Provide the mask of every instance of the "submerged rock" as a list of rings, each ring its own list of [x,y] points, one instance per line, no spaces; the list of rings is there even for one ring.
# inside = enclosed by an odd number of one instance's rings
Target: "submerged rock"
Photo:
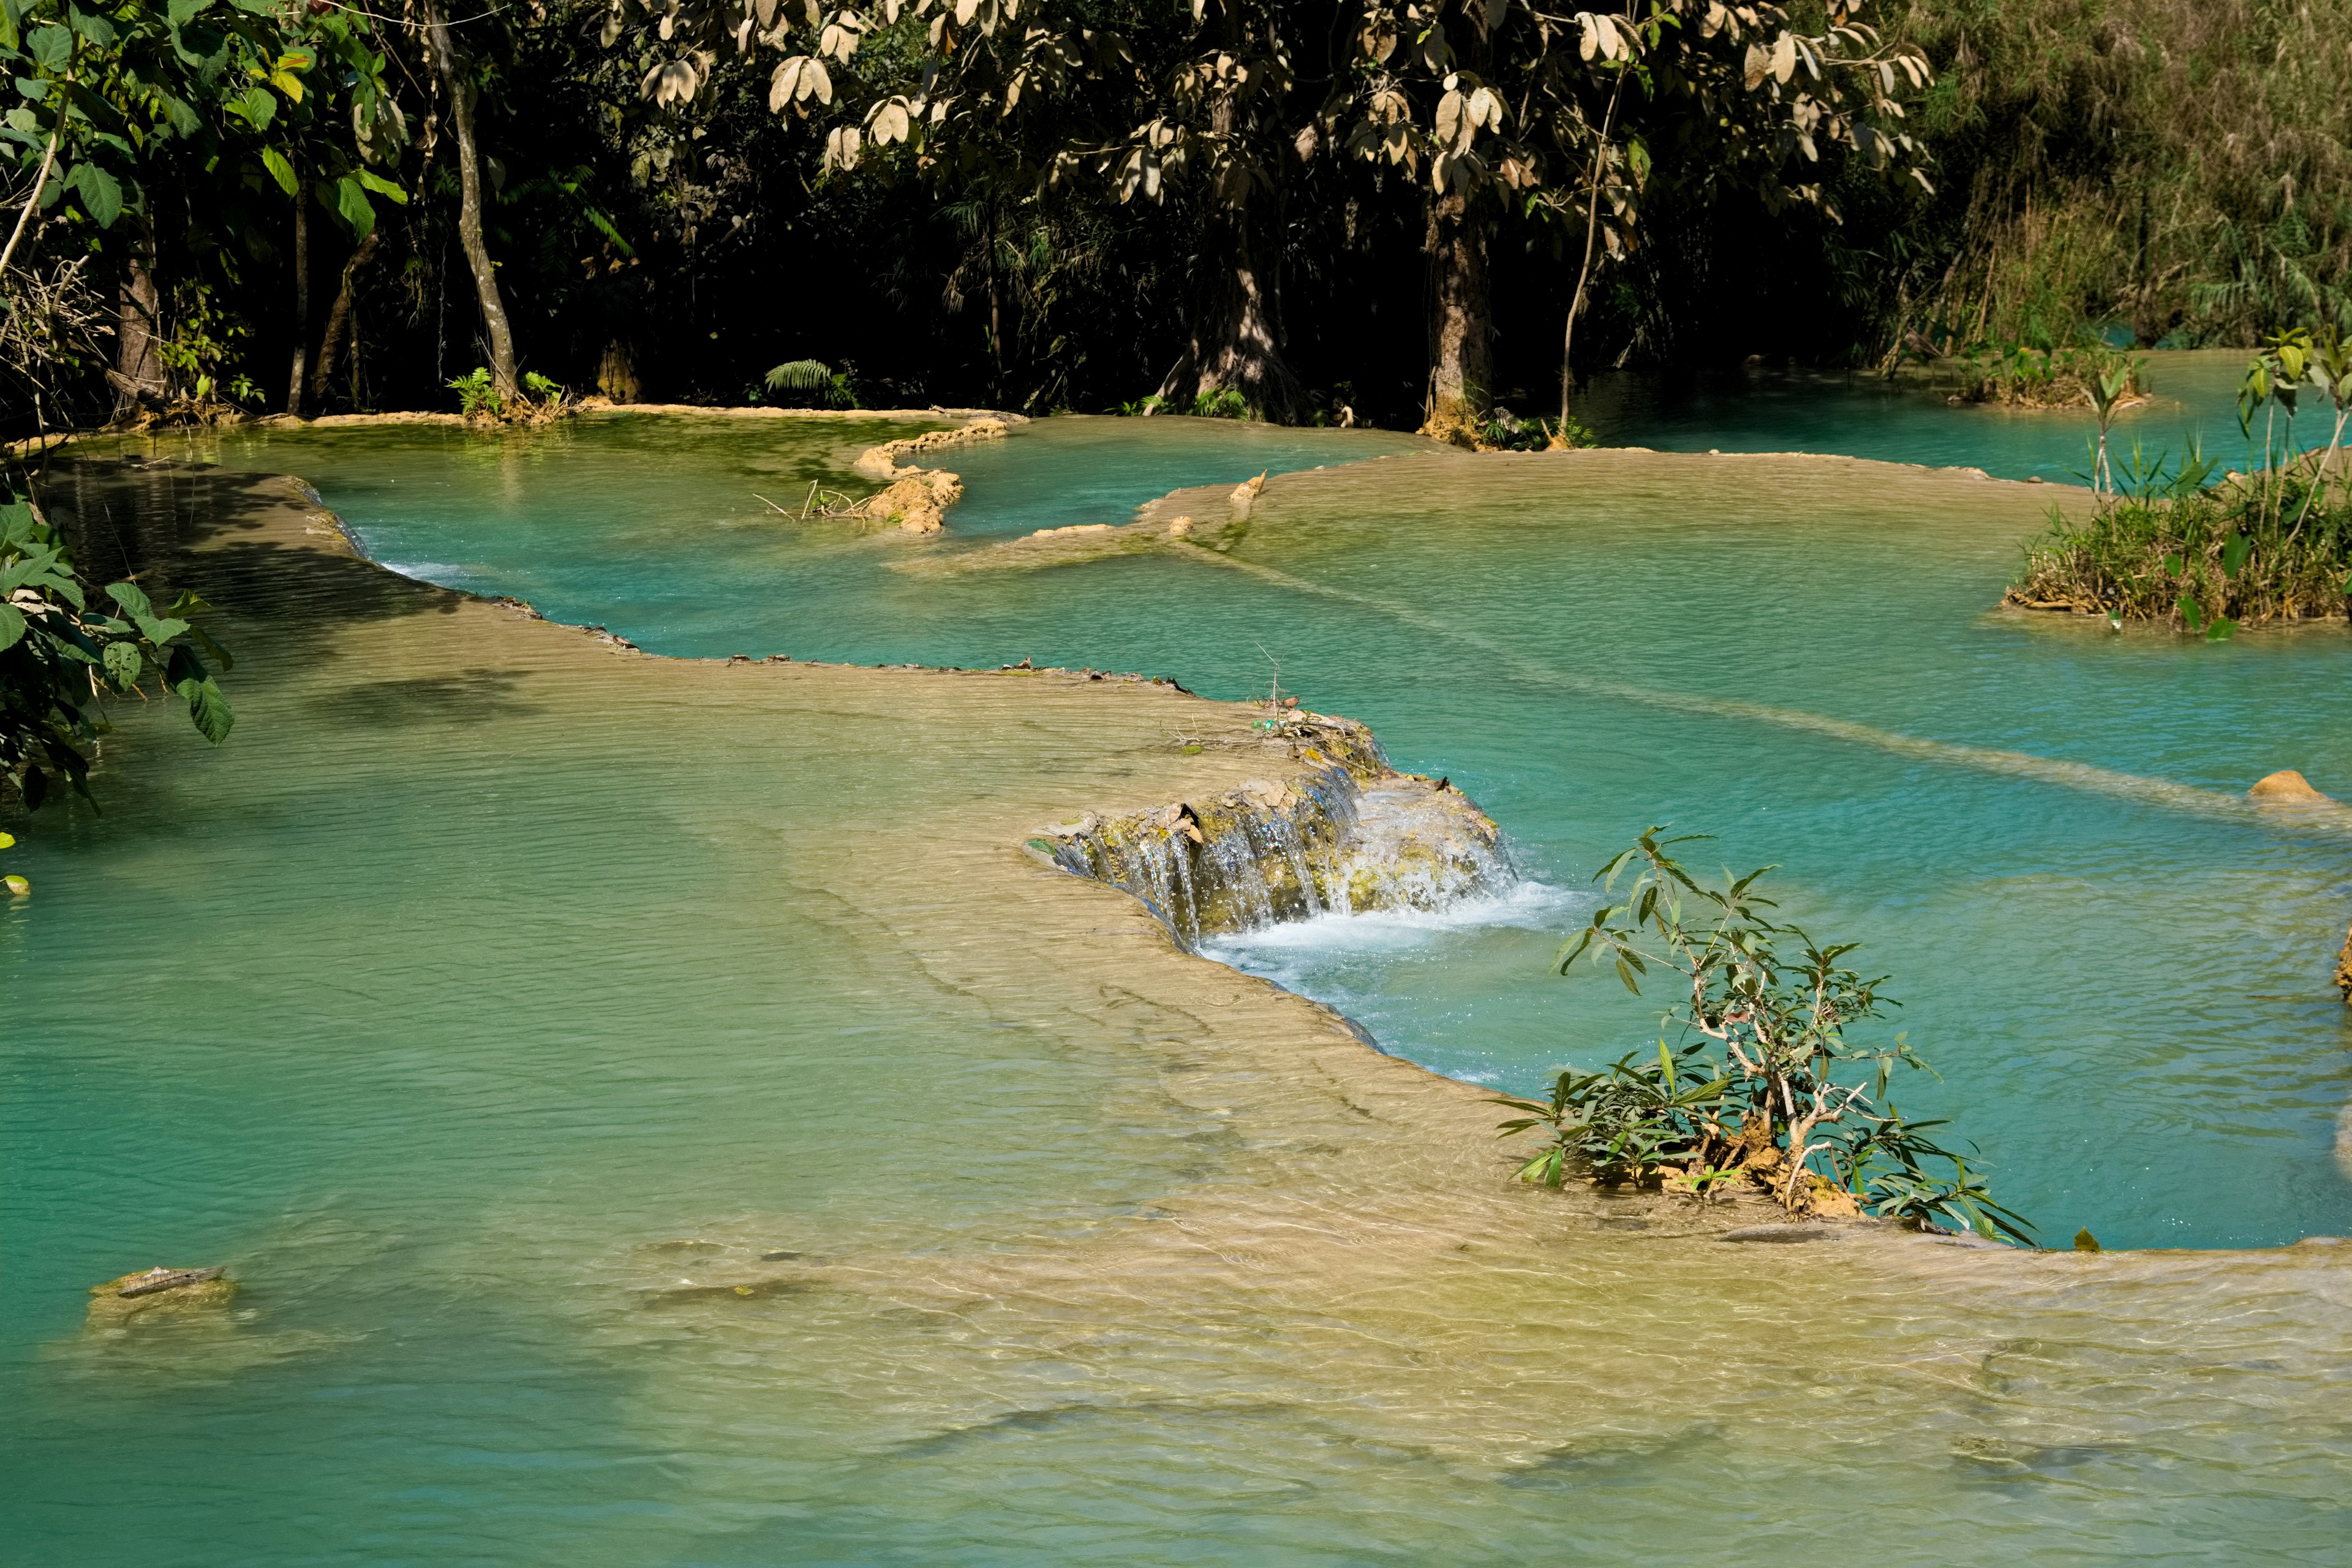
[[[225,1266],[190,1268],[158,1266],[91,1287],[88,1315],[91,1323],[116,1323],[141,1313],[159,1309],[186,1310],[225,1307],[237,1292],[236,1282],[226,1278]]]
[[[2250,799],[2286,804],[2334,804],[2332,798],[2313,787],[2298,771],[2280,770],[2260,779],[2247,792]]]

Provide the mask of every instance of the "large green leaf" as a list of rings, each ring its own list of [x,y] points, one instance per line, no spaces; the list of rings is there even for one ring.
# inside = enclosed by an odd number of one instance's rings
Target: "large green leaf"
[[[72,34],[65,27],[51,22],[35,29],[26,40],[30,52],[37,63],[49,69],[61,69],[68,64],[73,48]]]
[[[153,614],[152,603],[143,590],[129,580],[107,585],[106,592],[114,603],[128,614],[134,616],[148,616]]]
[[[216,745],[226,740],[234,723],[233,710],[215,681],[207,677],[199,680],[184,680],[177,687],[178,693],[187,701],[192,720],[198,731]]]
[[[366,170],[360,170],[355,176],[366,189],[384,196],[397,205],[406,205],[408,198],[404,190],[395,183]]]
[[[363,190],[356,180],[347,176],[336,182],[334,188],[337,214],[358,238],[364,239],[375,226],[375,216]]]
[[[0,650],[4,650],[15,645],[26,634],[27,624],[22,613],[11,605],[0,603]]]
[[[261,156],[264,166],[289,196],[296,195],[298,187],[295,173],[286,157],[275,148],[264,148]]]
[[[76,188],[86,215],[102,229],[110,227],[122,210],[123,196],[121,185],[112,174],[94,163],[83,163],[74,172],[80,181]]]
[[[137,645],[128,642],[120,641],[108,644],[102,658],[109,681],[119,689],[127,689],[134,684],[144,669],[144,658]]]

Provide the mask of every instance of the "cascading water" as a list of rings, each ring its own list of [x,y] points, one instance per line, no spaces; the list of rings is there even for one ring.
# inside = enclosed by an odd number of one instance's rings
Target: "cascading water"
[[[1090,815],[1039,841],[1064,868],[1123,889],[1143,900],[1185,944],[1330,913],[1346,915],[1392,910],[1439,910],[1469,898],[1497,891],[1517,880],[1494,823],[1449,783],[1391,771],[1367,731],[1349,721],[1308,714],[1288,723],[1294,756],[1311,770],[1282,783],[1259,778],[1224,795],[1108,820]]]

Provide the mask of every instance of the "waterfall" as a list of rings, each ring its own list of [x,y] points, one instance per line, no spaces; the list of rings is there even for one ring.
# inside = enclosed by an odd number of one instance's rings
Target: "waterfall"
[[[1045,833],[1032,845],[1065,869],[1121,888],[1139,899],[1185,943],[1328,913],[1351,914],[1406,908],[1433,911],[1516,881],[1495,824],[1447,782],[1391,772],[1359,730],[1357,745],[1305,746],[1294,753],[1317,767],[1285,783],[1256,778],[1226,794],[1107,820],[1092,815]]]

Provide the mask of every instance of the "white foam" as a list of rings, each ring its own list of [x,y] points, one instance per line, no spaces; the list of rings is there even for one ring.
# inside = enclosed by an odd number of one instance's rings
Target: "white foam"
[[[1531,879],[1516,879],[1493,892],[1458,899],[1434,910],[1402,906],[1355,914],[1331,912],[1303,920],[1275,923],[1243,933],[1210,937],[1199,944],[1202,954],[1241,967],[1297,968],[1298,960],[1401,952],[1422,945],[1437,934],[1486,928],[1507,928],[1543,931],[1563,931],[1591,905],[1591,895]]]
[[[450,585],[453,580],[463,579],[470,574],[467,568],[459,564],[430,562],[411,563],[383,560],[376,563],[383,569],[412,580],[444,586]]]

